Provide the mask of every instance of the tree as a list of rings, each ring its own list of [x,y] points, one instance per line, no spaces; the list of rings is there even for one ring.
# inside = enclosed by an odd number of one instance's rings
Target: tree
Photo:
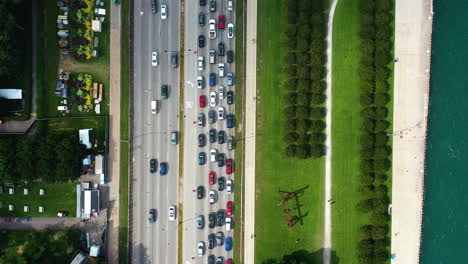
[[[372,211],[373,209],[373,203],[372,199],[365,199],[367,200],[362,200],[358,203],[357,208],[361,213],[368,213]]]
[[[283,109],[284,114],[286,118],[291,119],[295,118],[297,113],[296,112],[296,107],[294,106],[288,106]]]
[[[286,80],[283,84],[283,85],[285,89],[285,90],[292,91],[296,91],[297,87],[297,79],[295,78],[290,78]]]
[[[359,191],[362,199],[369,199],[374,198],[375,194],[374,189],[372,185],[363,185],[359,187]]]
[[[361,129],[367,133],[372,132],[375,128],[375,121],[372,119],[365,118],[364,120],[363,118]]]
[[[297,104],[303,106],[309,106],[311,101],[312,94],[307,93],[305,94],[301,94],[301,95],[297,100]]]
[[[325,76],[325,68],[322,66],[318,67],[311,67],[310,72],[310,76],[311,80],[315,81],[322,80]]]
[[[310,109],[310,118],[314,120],[318,120],[323,119],[326,115],[326,109],[323,107],[315,107]]]
[[[299,54],[298,53],[297,60],[298,65],[307,65],[311,64],[311,57],[309,52],[303,52]]]
[[[376,29],[374,25],[372,24],[363,24],[365,25],[361,25],[361,29],[360,34],[361,38],[364,39],[374,38],[374,37],[376,33]]]
[[[310,68],[308,66],[304,65],[298,67],[297,72],[297,77],[300,79],[309,79],[310,75]]]
[[[290,23],[286,25],[286,29],[284,33],[285,39],[285,41],[290,41],[292,39],[296,39],[297,37],[298,32],[298,28],[297,24],[293,23]],[[290,21],[289,19],[288,21]]]
[[[323,59],[325,51],[325,42],[322,34],[321,33],[313,32],[312,35],[312,39],[310,47],[310,51],[311,55],[312,58],[316,57],[318,58],[322,58],[322,63],[320,64],[324,64],[324,60]]]
[[[298,76],[297,75],[297,66],[289,64],[288,64],[284,66],[284,71],[286,75],[290,78]]]
[[[286,64],[296,64],[296,53],[294,52],[288,52],[283,58],[283,63]]]
[[[325,92],[326,88],[326,82],[322,80],[317,80],[319,81],[313,81],[311,85],[312,91],[315,94],[323,94]]]
[[[323,94],[311,94],[311,104],[314,105],[320,105],[324,103],[325,103],[326,99],[326,96]]]
[[[373,249],[373,241],[369,239],[367,240],[362,240],[358,242],[358,251],[361,253],[368,254],[372,253]]]
[[[387,145],[388,140],[389,136],[385,133],[376,133],[375,136],[375,146],[383,146]]]
[[[310,43],[308,40],[298,38],[297,41],[297,51],[301,53],[309,51]]]
[[[286,156],[291,157],[295,157],[296,155],[297,150],[297,146],[292,144],[293,145],[288,145],[285,150]]]
[[[375,193],[376,198],[380,198],[387,197],[388,191],[388,189],[386,185],[380,184],[374,187]]]
[[[374,154],[375,158],[382,159],[383,159],[387,158],[390,153],[389,149],[387,147],[383,146],[379,147],[376,147],[374,151]]]
[[[298,131],[299,131],[303,133],[304,133],[309,130],[310,126],[311,126],[311,122],[307,119],[298,119],[298,127],[297,125]]]
[[[315,132],[320,132],[324,130],[326,126],[325,122],[322,120],[312,120],[310,126],[310,131]]]
[[[297,121],[298,120],[289,118],[285,120],[285,130],[288,131],[293,131],[297,130]]]
[[[387,250],[382,250],[384,251],[378,251],[373,254],[372,259],[373,263],[385,263],[390,257],[390,255]]]
[[[376,174],[375,177],[375,181],[378,185],[379,184],[385,183],[385,182],[388,178],[386,174]]]
[[[14,179],[16,174],[15,172],[16,164],[15,155],[15,151],[11,151],[16,149],[16,138],[12,136],[4,136],[0,138],[0,180],[8,182]]]
[[[388,229],[386,225],[382,226],[373,226],[373,228],[371,230],[371,235],[372,239],[377,240],[382,240],[386,238],[388,233]],[[377,245],[379,242],[374,243]]]
[[[375,92],[378,93],[384,93],[388,92],[389,88],[388,82],[385,80],[376,80],[375,83]]]
[[[373,205],[374,211],[383,213],[387,212],[389,203],[388,200],[388,199],[382,197],[382,198],[371,199],[373,200]]]
[[[0,30],[1,34],[0,39],[0,46],[2,47],[0,50],[0,76],[4,79],[10,79],[15,78],[13,74],[17,71],[18,65],[18,46],[16,34],[16,23],[13,10],[13,5],[7,1],[2,1],[0,4],[0,15],[2,18],[0,24]]]
[[[385,131],[388,127],[389,126],[389,122],[384,120],[380,120],[375,122],[375,126],[374,131],[377,132],[381,132]]]
[[[378,12],[383,12],[387,13],[391,10],[393,5],[391,0],[376,0],[375,5],[376,3],[376,8]]]
[[[360,16],[360,21],[361,25],[370,25],[374,24],[375,20],[374,18],[374,14],[370,13],[365,13]]]
[[[286,144],[291,144],[296,142],[298,138],[298,134],[295,132],[290,132],[286,134],[283,138],[284,142],[288,143]]]
[[[375,73],[373,65],[368,65],[360,64],[359,67],[359,76],[361,81],[366,81],[373,82],[375,78]]]
[[[376,225],[382,225],[387,224],[390,218],[388,214],[386,213],[382,213],[378,212],[380,213],[371,213],[369,219],[371,223],[371,224]]]
[[[299,106],[298,105],[297,110],[296,116],[300,119],[308,119],[309,117],[309,113],[310,111],[308,106]]]
[[[309,146],[307,145],[299,145],[297,149],[296,157],[299,159],[305,159],[309,157]]]
[[[360,102],[361,106],[365,107],[366,106],[370,106],[373,102],[373,94],[371,93],[361,93],[360,98]]]
[[[298,82],[297,87],[298,91],[300,94],[300,96],[304,96],[304,92],[305,93],[310,91],[310,80],[304,79],[299,79]]]
[[[297,102],[297,93],[287,93],[284,97],[284,101],[285,105],[290,106],[292,106],[296,104]]]
[[[33,145],[31,140],[27,137],[24,136],[19,138],[17,145],[16,152],[16,159],[18,166],[16,168],[17,173],[19,174],[21,178],[26,179],[32,180],[35,176],[35,165],[34,161],[35,161],[33,154]]]
[[[304,39],[308,41],[312,40],[311,39],[311,29],[309,25],[302,25],[298,30],[298,38]]]
[[[372,184],[374,181],[374,174],[372,173],[361,173],[360,176],[360,181],[361,185],[365,186],[368,185]]]
[[[376,107],[375,110],[375,119],[378,120],[385,120],[387,118],[388,114],[388,109],[384,107]],[[377,99],[377,96],[376,97]]]
[[[378,106],[385,106],[390,100],[390,98],[388,94],[386,93],[376,93],[374,99],[374,104]]]
[[[375,44],[373,39],[369,38],[365,38],[361,40],[360,49],[364,56],[373,56],[375,48]]]
[[[325,146],[322,144],[312,144],[310,148],[310,156],[314,158],[318,158],[324,156],[325,154]]]
[[[364,107],[361,111],[361,116],[365,118],[374,119],[375,119],[375,108],[373,107]]]
[[[360,9],[362,13],[367,13],[371,14],[375,13],[376,7],[375,0],[370,0],[366,1],[359,1],[359,9]]]
[[[389,55],[391,54],[387,51],[377,50],[375,53],[375,63],[376,67],[385,67],[390,61],[391,63],[392,57]]]
[[[321,143],[325,142],[326,138],[326,135],[323,133],[317,132],[319,133],[312,133],[310,138],[310,142],[313,143]]]
[[[376,68],[375,80],[377,81],[378,80],[383,81],[387,81],[389,77],[389,70],[385,67],[378,67],[380,68]]]
[[[369,225],[365,225],[360,227],[360,233],[359,231],[360,239],[363,240],[367,240],[372,239],[372,236],[373,226]]]
[[[378,159],[374,160],[374,168],[376,172],[384,173],[385,172],[390,168],[391,164],[391,162],[387,159]]]
[[[364,175],[365,174],[372,172],[374,169],[374,168],[372,160],[366,159],[364,159],[360,161],[360,168]]]
[[[374,149],[370,146],[364,146],[366,147],[361,146],[360,151],[360,157],[364,159],[370,159],[374,157]]]

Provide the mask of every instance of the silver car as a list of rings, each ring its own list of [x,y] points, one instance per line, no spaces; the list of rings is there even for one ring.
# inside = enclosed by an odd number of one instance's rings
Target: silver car
[[[227,75],[227,85],[229,86],[233,86],[234,84],[234,76],[232,72],[228,72]]]
[[[205,67],[204,62],[204,58],[203,56],[199,56],[197,62],[198,60],[198,71],[203,71]]]
[[[204,217],[203,215],[199,215],[197,218],[197,228],[198,230],[202,230],[204,227]]]

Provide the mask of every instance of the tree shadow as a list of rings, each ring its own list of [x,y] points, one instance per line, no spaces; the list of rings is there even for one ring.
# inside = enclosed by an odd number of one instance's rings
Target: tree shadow
[[[299,250],[292,253],[284,256],[280,259],[268,259],[262,262],[262,264],[322,264],[323,260],[324,248],[314,252],[310,252],[306,250]],[[341,262],[333,249],[330,253],[331,255],[331,264],[338,264]]]

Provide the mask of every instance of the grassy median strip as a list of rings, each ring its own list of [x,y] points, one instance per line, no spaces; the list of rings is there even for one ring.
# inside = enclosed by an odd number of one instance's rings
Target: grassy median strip
[[[121,160],[120,165],[120,189],[119,226],[119,261],[123,264],[128,262],[128,190],[128,175],[129,170],[128,165],[128,158],[129,150],[127,142],[120,142],[120,150],[121,148],[120,157]]]

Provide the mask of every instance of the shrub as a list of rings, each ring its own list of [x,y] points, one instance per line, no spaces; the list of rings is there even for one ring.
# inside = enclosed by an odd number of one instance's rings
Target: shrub
[[[298,139],[298,134],[295,132],[290,132],[286,134],[283,139],[287,144],[291,144],[296,142]]]

